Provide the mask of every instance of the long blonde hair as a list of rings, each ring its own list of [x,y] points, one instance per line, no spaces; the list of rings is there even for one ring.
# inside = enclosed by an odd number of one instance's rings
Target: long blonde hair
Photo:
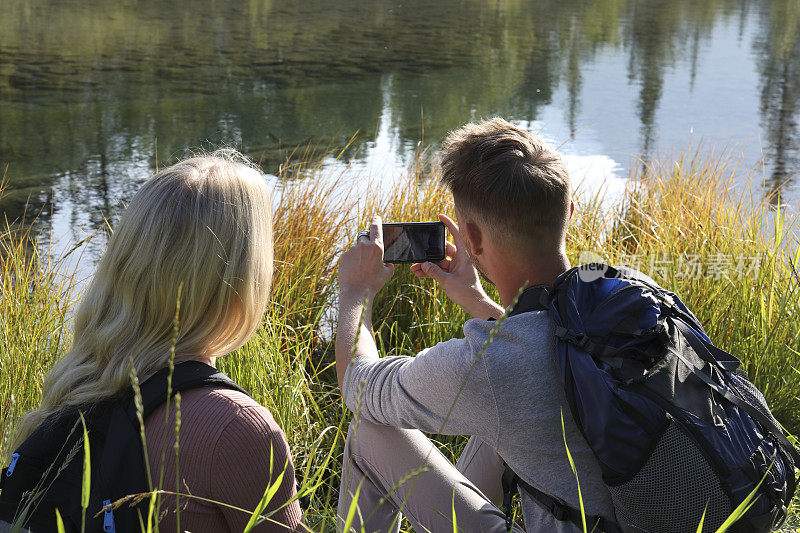
[[[73,345],[48,373],[44,381],[41,407],[25,415],[18,428],[15,448],[49,416],[66,406],[91,404],[123,393],[130,385],[130,359],[139,377],[149,375],[168,365],[174,334],[174,322],[179,286],[181,290],[179,327],[175,351],[176,360],[224,355],[242,346],[258,327],[267,304],[272,272],[272,219],[269,192],[263,175],[241,155],[232,150],[224,150],[185,160],[157,173],[140,188],[121,217],[75,315]]]

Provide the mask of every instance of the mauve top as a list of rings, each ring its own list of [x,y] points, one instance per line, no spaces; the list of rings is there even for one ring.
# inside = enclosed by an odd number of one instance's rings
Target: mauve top
[[[178,467],[181,483],[180,492],[252,511],[258,504],[267,488],[287,466],[280,487],[262,514],[266,514],[285,504],[297,492],[294,469],[285,435],[267,409],[245,394],[228,389],[205,387],[182,392]],[[250,517],[249,514],[213,503],[182,496],[180,500],[180,530],[196,533],[242,532]],[[174,440],[174,402],[170,402],[170,420],[164,425],[166,404],[157,409],[145,422],[148,457],[154,484],[158,484],[162,453],[162,443],[166,441],[163,483],[163,489],[174,492],[176,487]],[[299,503],[295,500],[252,530],[261,533],[281,533],[304,531]],[[174,497],[163,497],[161,508],[165,514],[160,523],[160,530],[165,533],[177,533]],[[274,469],[270,475],[270,451],[272,447]]]

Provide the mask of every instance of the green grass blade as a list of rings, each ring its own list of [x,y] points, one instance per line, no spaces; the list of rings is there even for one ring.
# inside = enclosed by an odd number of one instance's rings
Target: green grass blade
[[[65,533],[65,528],[59,511],[56,507],[55,511],[56,519],[57,533]]]
[[[705,517],[707,512],[708,505],[708,501],[707,503],[702,514],[700,521],[696,530],[696,533],[702,533],[704,524]]]
[[[88,432],[85,420],[81,411],[80,418],[83,429],[83,448],[84,454],[82,480],[81,500],[82,518],[81,532],[85,531],[86,511],[89,505],[91,490],[91,465],[90,446]]]
[[[361,486],[361,481],[357,488],[350,505],[348,511],[347,515],[343,529],[342,528],[343,533],[350,533],[357,509],[357,504]]]
[[[453,533],[458,533],[457,520],[454,501],[455,499],[455,488],[453,491],[452,501],[451,505],[452,515]]]
[[[154,530],[154,522],[157,515],[156,511],[157,501],[157,491],[153,491],[150,495],[149,500],[147,520],[146,527],[146,533],[152,533]]]
[[[573,474],[576,480],[578,492],[580,513],[581,513],[582,526],[584,533],[588,531],[586,520],[586,516],[580,486],[579,478],[575,464],[568,446],[567,446],[564,418],[562,409],[561,415],[562,434],[567,455]]]
[[[288,466],[288,458],[283,470],[283,471],[278,474],[273,482],[266,489],[262,498],[252,514],[243,532],[244,533],[248,533],[258,524],[261,517],[261,514],[266,507],[280,488],[283,480],[284,475]],[[270,478],[272,478],[273,466],[273,449],[271,446],[270,451]]]
[[[772,463],[754,489],[748,495],[736,508],[716,531],[715,533],[723,533],[743,516],[745,515],[750,508],[758,499],[757,493],[761,485],[772,467]]]

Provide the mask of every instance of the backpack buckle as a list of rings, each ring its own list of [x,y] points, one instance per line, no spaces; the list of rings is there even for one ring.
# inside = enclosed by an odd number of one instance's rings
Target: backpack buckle
[[[501,482],[503,493],[503,510],[505,514],[507,531],[511,531],[513,527],[512,502],[516,487],[516,481],[517,477],[513,470],[507,466],[504,461],[504,471],[501,478]]]
[[[588,345],[590,344],[590,340],[588,336],[583,333],[579,333],[569,332],[564,340],[566,340],[577,347],[583,350],[587,350]]]
[[[590,342],[589,337],[583,333],[577,333],[562,327],[557,327],[554,334],[561,339],[574,345],[584,350]]]
[[[588,345],[590,341],[589,337],[585,334],[581,333],[582,334],[578,334],[576,338],[576,345],[582,349],[585,349],[587,345]]]

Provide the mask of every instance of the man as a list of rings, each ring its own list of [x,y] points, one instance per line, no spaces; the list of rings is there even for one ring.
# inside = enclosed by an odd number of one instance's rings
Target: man
[[[340,308],[336,342],[337,374],[346,404],[357,416],[351,424],[346,442],[339,507],[339,518],[344,520],[357,490],[359,512],[353,526],[363,521],[366,531],[397,532],[399,511],[406,515],[417,531],[452,531],[453,507],[462,531],[506,532],[501,482],[505,461],[527,484],[578,509],[578,487],[564,445],[565,437],[578,472],[585,514],[614,520],[613,506],[596,461],[572,419],[554,364],[554,337],[545,311],[518,313],[504,319],[487,348],[480,354],[499,318],[522,289],[552,282],[570,266],[565,251],[565,237],[573,209],[568,173],[560,157],[537,137],[498,118],[478,124],[470,124],[450,134],[443,148],[442,181],[453,195],[458,224],[441,214],[454,239],[447,246],[448,259],[438,264],[425,263],[411,266],[417,276],[433,278],[473,318],[464,324],[464,336],[437,344],[413,357],[379,357],[371,332],[370,314],[374,296],[392,275],[393,267],[382,263],[383,244],[380,217],[373,218],[369,234],[343,255],[339,264]],[[527,531],[579,531],[577,523],[557,519],[523,489],[522,506]],[[449,462],[422,432],[472,436],[456,466]],[[497,288],[502,306],[490,300],[482,287],[478,273]]]

